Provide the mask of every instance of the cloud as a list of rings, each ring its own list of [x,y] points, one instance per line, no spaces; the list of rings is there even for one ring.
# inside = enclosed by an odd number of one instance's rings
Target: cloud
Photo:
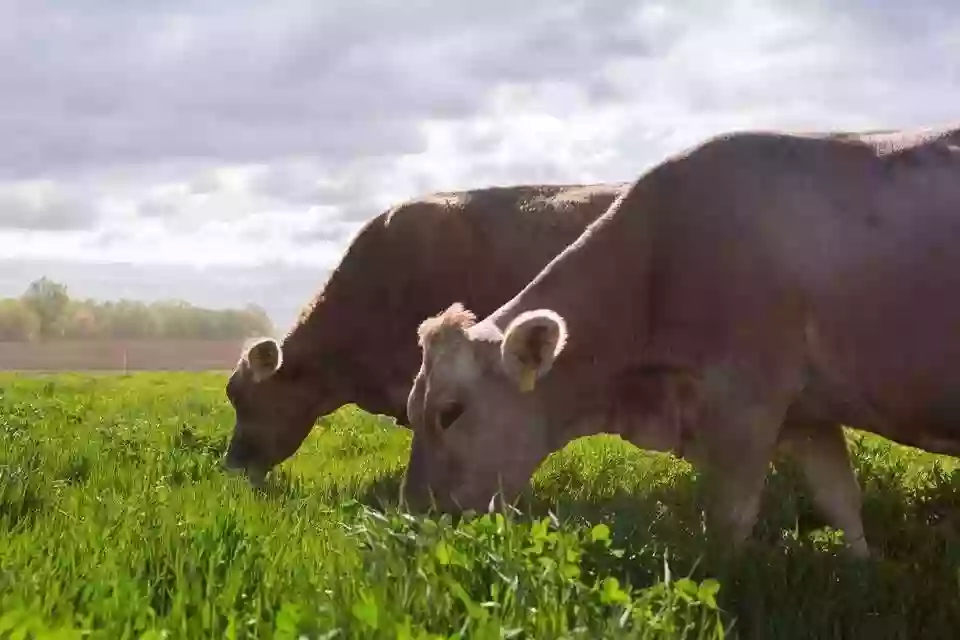
[[[947,0],[931,0],[921,12],[900,2],[749,0],[712,3],[701,0],[554,0],[463,2],[344,0],[280,0],[258,8],[220,0],[125,3],[109,0],[91,6],[11,0],[0,4],[0,22],[18,26],[0,33],[0,233],[3,255],[26,264],[55,257],[80,266],[122,261],[155,270],[156,277],[192,280],[220,269],[262,269],[261,283],[279,263],[323,276],[339,259],[359,225],[393,204],[432,191],[529,182],[629,181],[663,157],[720,131],[751,128],[850,129],[950,124],[960,99],[960,16]],[[305,300],[313,289],[292,284],[291,295]],[[243,289],[257,302],[274,292]],[[161,285],[141,280],[145,296]]]
[[[193,4],[164,2],[127,6],[109,0],[95,9],[12,1],[0,8],[0,21],[18,24],[18,35],[0,39],[0,60],[6,61],[0,80],[0,93],[5,96],[5,144],[0,151],[0,165],[6,173],[32,173],[116,163],[142,163],[164,158],[200,157],[219,162],[255,162],[291,156],[311,155],[338,159],[423,150],[418,124],[426,117],[469,117],[490,84],[588,76],[610,51],[642,52],[644,46],[622,31],[620,18],[632,11],[633,3],[611,2],[601,13],[582,0],[558,7],[552,0],[538,0],[522,5],[501,0],[479,4],[446,3],[442,6],[423,0],[394,4],[363,0],[329,3],[284,0],[258,10],[224,1]]]
[[[72,192],[47,179],[12,183],[0,183],[0,229],[40,230],[55,231],[85,229],[95,225],[101,214],[97,202],[85,198],[80,194]]]
[[[957,72],[951,56],[957,17],[945,2],[933,3],[923,13],[886,3],[851,2],[838,9],[819,2],[802,4],[740,0],[718,4],[701,1],[641,2],[610,0],[601,5],[587,0],[439,4],[420,0],[394,4],[364,0],[317,3],[304,0],[279,1],[262,8],[240,7],[224,0],[195,3],[164,1],[134,6],[108,0],[95,8],[12,0],[0,6],[0,21],[18,24],[18,30],[0,36],[0,94],[4,95],[4,113],[0,120],[0,173],[8,178],[191,159],[219,165],[262,164],[309,157],[326,165],[431,152],[423,128],[428,121],[465,121],[486,115],[500,90],[535,92],[562,84],[589,108],[618,105],[644,110],[656,104],[686,115],[728,110],[756,111],[764,103],[821,115],[834,107],[887,119],[904,118],[903,112],[865,99],[894,92],[899,82],[938,84]],[[548,105],[550,115],[567,118],[571,106],[562,100]],[[932,111],[937,119],[949,115],[946,106],[913,111]]]

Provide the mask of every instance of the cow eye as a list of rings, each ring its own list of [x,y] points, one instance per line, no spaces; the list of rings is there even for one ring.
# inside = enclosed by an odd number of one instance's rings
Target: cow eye
[[[438,418],[439,425],[442,430],[448,429],[462,414],[464,410],[463,404],[459,402],[453,402],[442,409]]]

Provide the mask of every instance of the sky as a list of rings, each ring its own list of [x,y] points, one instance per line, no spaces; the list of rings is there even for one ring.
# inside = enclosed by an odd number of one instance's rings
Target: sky
[[[537,182],[555,183],[632,180],[667,155],[719,132],[738,129],[828,130],[944,126],[960,121],[960,11],[947,0],[909,3],[887,0],[724,0],[623,1],[619,0],[403,0],[278,0],[258,4],[218,0],[123,2],[117,0],[0,0],[0,124],[0,296],[16,295],[41,274],[65,283],[77,297],[179,298],[211,308],[259,303],[283,332],[336,265],[360,225],[393,204],[434,191]]]

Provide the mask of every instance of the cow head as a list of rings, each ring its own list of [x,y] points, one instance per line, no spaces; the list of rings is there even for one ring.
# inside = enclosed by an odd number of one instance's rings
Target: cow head
[[[273,338],[261,338],[254,341],[243,352],[226,386],[226,393],[236,415],[235,428],[223,464],[227,470],[243,472],[253,484],[260,485],[270,469],[294,453],[312,428],[317,414],[316,390],[311,378],[302,370],[285,362],[281,345]]]
[[[562,445],[553,415],[561,389],[551,381],[550,371],[556,357],[562,352],[566,338],[565,322],[557,313],[545,309],[519,314],[502,333],[490,322],[475,324],[474,315],[457,302],[441,314],[423,322],[418,331],[423,363],[409,395],[407,411],[414,434],[404,493],[412,508],[421,508],[432,502],[443,510],[484,509],[496,495],[513,501],[542,460]]]

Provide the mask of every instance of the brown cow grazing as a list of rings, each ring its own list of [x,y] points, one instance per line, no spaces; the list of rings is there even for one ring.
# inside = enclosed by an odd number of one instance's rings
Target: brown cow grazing
[[[769,462],[779,437],[791,440],[818,502],[836,526],[858,541],[852,550],[863,555],[859,492],[836,422],[840,422],[937,453],[960,454],[960,387],[955,376],[960,353],[960,165],[960,131],[921,133],[900,132],[807,136],[754,132],[720,136],[667,160],[642,175],[605,213],[515,296],[481,321],[458,303],[421,325],[422,364],[407,402],[414,437],[405,484],[406,499],[416,508],[431,499],[446,510],[483,509],[499,490],[511,501],[545,457],[581,435],[612,431],[644,448],[676,451],[711,476],[708,516],[738,547],[752,531]],[[804,437],[781,428],[802,397],[811,398]]]
[[[244,471],[254,484],[260,484],[270,469],[295,453],[319,417],[351,402],[368,411],[392,416],[405,427],[407,395],[421,356],[409,337],[424,317],[459,297],[481,313],[489,313],[523,285],[595,220],[628,185],[624,183],[601,185],[523,186],[436,194],[397,206],[372,220],[360,231],[321,294],[310,304],[281,345],[269,338],[254,341],[243,351],[226,390],[238,418],[224,463],[227,468]],[[789,446],[816,449],[818,456],[798,457],[816,476],[827,461],[840,460],[832,469],[848,463],[841,429],[830,402],[812,399],[797,401],[788,414]],[[815,497],[828,516],[835,511],[836,494],[818,495],[814,484]],[[851,537],[861,529],[859,518],[843,527]],[[800,437],[814,432],[819,438]],[[804,395],[817,395],[810,387]]]
[[[424,318],[460,298],[482,313],[492,312],[580,234],[586,226],[606,210],[629,183],[587,185],[530,185],[434,194],[396,206],[378,216],[361,228],[320,294],[311,303],[281,344],[272,339],[259,339],[243,352],[225,390],[236,412],[236,423],[225,461],[226,468],[244,471],[257,484],[271,468],[295,453],[319,417],[352,402],[368,412],[387,414],[404,423],[407,394],[420,362],[420,351],[410,337]]]

